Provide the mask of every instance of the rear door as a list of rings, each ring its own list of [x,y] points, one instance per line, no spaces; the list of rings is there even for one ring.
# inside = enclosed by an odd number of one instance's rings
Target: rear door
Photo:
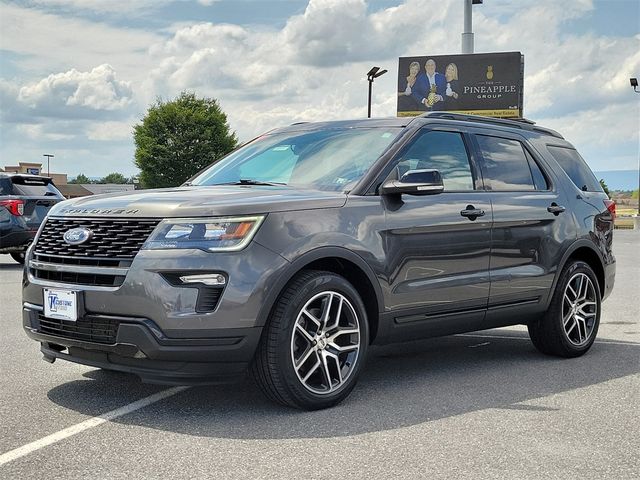
[[[427,127],[421,130],[394,161],[400,175],[409,170],[422,169],[438,169],[442,175],[445,188],[443,193],[421,196],[404,195],[400,198],[384,196],[386,227],[382,233],[386,249],[388,286],[386,304],[391,321],[391,337],[405,338],[415,336],[428,336],[477,329],[483,322],[489,291],[489,278],[490,230],[492,213],[488,195],[482,191],[482,181],[475,166],[465,134],[452,128]]]
[[[551,171],[536,154],[521,135],[502,132],[475,134],[474,139],[486,188],[489,192],[493,209],[492,239],[490,269],[491,286],[485,327],[525,322],[525,315],[538,315],[543,309],[564,250],[563,246],[575,233],[572,217],[566,210],[569,201],[556,181]]]

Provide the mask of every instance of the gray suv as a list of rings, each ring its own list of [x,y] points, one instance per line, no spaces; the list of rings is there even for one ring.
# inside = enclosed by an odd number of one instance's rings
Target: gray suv
[[[55,204],[64,200],[64,196],[58,191],[49,177],[27,174],[17,174],[0,172],[0,254],[10,254],[13,259],[19,263],[25,263],[25,253],[50,208]]]
[[[134,373],[149,383],[193,384],[228,380],[249,371],[265,394],[276,402],[308,410],[334,406],[351,392],[364,365],[368,346],[519,324],[527,325],[532,342],[542,353],[564,357],[579,357],[591,347],[597,334],[602,303],[614,285],[615,261],[611,248],[615,207],[576,150],[559,133],[524,122],[436,112],[419,117],[295,124],[266,133],[235,151],[178,188],[98,196],[61,202],[51,210],[27,255],[23,294],[23,323],[27,335],[40,343],[45,360],[63,359],[91,366]]]

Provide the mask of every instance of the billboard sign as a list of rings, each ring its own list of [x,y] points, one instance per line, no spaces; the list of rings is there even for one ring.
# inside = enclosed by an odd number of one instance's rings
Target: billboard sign
[[[397,116],[416,116],[428,111],[448,111],[498,117],[522,117],[524,59],[520,52],[404,57],[399,57]]]

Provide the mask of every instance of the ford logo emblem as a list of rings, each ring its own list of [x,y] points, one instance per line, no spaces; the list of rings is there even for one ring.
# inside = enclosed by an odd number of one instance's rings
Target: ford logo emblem
[[[78,245],[86,242],[93,236],[93,232],[86,228],[75,228],[65,232],[63,236],[64,241],[68,244],[73,245]]]

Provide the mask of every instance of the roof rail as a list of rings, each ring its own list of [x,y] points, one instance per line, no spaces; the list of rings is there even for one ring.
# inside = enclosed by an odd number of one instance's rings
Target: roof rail
[[[439,118],[464,121],[474,122],[489,123],[498,125],[502,125],[529,131],[533,131],[553,136],[558,138],[565,139],[562,135],[551,129],[535,126],[535,122],[524,118],[517,118],[509,119],[497,118],[468,114],[452,113],[444,111],[434,111],[430,112],[426,112],[418,117],[422,118]]]

